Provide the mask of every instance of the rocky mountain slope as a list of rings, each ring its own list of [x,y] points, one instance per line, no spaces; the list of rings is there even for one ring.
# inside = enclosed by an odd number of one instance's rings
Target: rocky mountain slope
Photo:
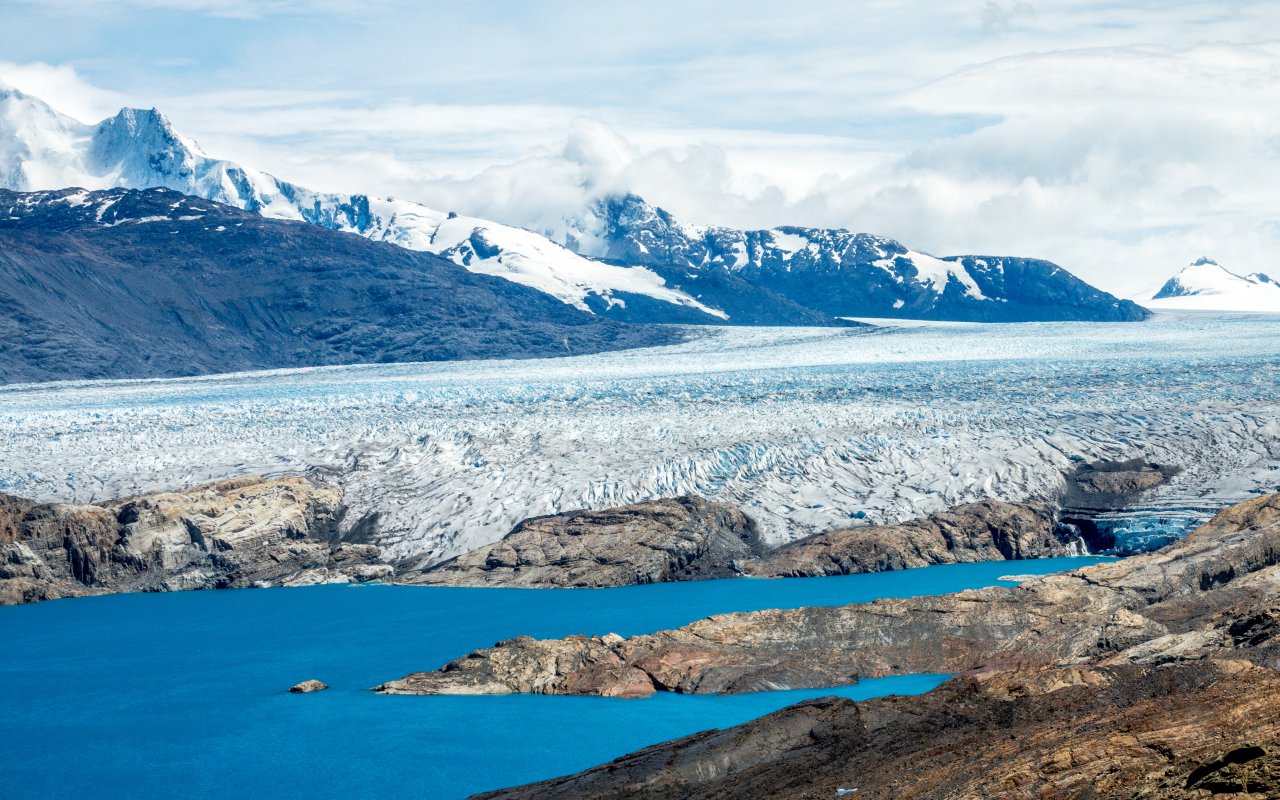
[[[1201,258],[1182,270],[1168,281],[1155,294],[1138,300],[1149,308],[1161,310],[1231,311],[1280,313],[1280,282],[1262,273],[1240,275],[1232,272],[1211,259]]]
[[[435,253],[472,272],[495,276],[536,289],[580,310],[631,322],[716,323],[727,321],[728,314],[668,285],[651,269],[603,264],[583,257],[532,231],[435,209],[403,199],[316,192],[237,163],[209,156],[191,139],[177,132],[160,111],[127,108],[93,126],[60,114],[39,99],[0,85],[0,188],[31,191],[79,187],[91,189],[161,187],[244,209],[270,218],[301,221],[414,250]],[[758,290],[740,303],[755,308],[752,321],[779,324],[831,324],[829,318]]]
[[[343,509],[339,492],[301,478],[241,478],[204,485],[177,492],[158,493],[89,505],[42,504],[0,493],[0,605],[60,598],[121,592],[156,591],[362,581],[388,577],[393,568],[378,562],[379,548],[367,544],[343,543],[335,539]]]
[[[576,775],[476,796],[488,800],[630,800],[782,797],[809,800],[846,796],[884,800],[958,800],[965,798],[1064,800],[1188,800],[1204,798],[1270,798],[1280,796],[1280,672],[1238,660],[1211,660],[1154,667],[1123,664],[984,670],[958,678],[925,695],[854,702],[838,698],[813,699],[727,730],[711,730],[645,749]]]
[[[704,619],[679,629],[631,637],[573,637],[557,640],[513,639],[460,658],[437,671],[414,674],[380,687],[380,691],[399,693],[520,693],[643,696],[654,692],[717,693],[844,685],[863,677],[926,672],[955,673],[997,663],[1055,664],[1105,656],[1145,664],[1204,657],[1245,658],[1270,665],[1280,654],[1280,639],[1271,640],[1273,597],[1280,577],[1280,495],[1269,495],[1228,508],[1185,539],[1156,552],[1069,573],[1030,580],[1015,588],[999,587],[935,597],[883,600],[868,604],[728,614]],[[1257,627],[1259,635],[1249,650],[1240,650],[1241,636]]]
[[[664,275],[673,286],[697,285],[705,287],[702,296],[714,305],[720,298],[697,281],[707,275],[732,276],[781,295],[804,306],[835,317],[892,317],[991,322],[1066,320],[1127,321],[1144,320],[1149,314],[1136,304],[1096,289],[1053,263],[1036,259],[988,256],[959,256],[939,258],[912,250],[895,241],[866,233],[792,226],[750,231],[687,224],[633,194],[604,198],[571,226],[565,240],[568,247],[614,263],[644,265]]]
[[[310,225],[272,219],[163,189],[0,193],[0,382],[89,378],[161,377],[258,369],[380,362],[563,355],[679,341],[680,333],[670,328],[627,326],[579,311],[535,290],[493,277],[473,274],[446,260]]]

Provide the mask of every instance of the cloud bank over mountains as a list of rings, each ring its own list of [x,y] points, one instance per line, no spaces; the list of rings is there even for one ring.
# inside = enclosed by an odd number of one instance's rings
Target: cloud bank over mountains
[[[97,120],[124,104],[159,107],[208,148],[301,183],[401,197],[544,231],[556,231],[564,216],[603,194],[633,190],[691,221],[751,228],[788,224],[849,227],[910,241],[935,253],[1012,252],[1055,260],[1087,280],[1124,296],[1158,285],[1177,267],[1205,253],[1245,271],[1277,271],[1280,232],[1280,43],[1264,37],[1280,28],[1280,10],[1263,3],[1239,3],[1228,13],[1213,3],[1115,4],[941,3],[904,11],[902,4],[872,3],[839,10],[802,2],[783,15],[760,3],[656,4],[642,14],[570,2],[537,12],[508,3],[378,4],[360,19],[341,9],[278,3],[254,8],[209,0],[195,7],[149,1],[146,27],[159,36],[145,59],[106,40],[130,9],[89,4],[90,23],[54,25],[73,3],[30,5],[0,63],[0,78],[82,119]],[[182,49],[170,39],[184,30],[197,38]]]

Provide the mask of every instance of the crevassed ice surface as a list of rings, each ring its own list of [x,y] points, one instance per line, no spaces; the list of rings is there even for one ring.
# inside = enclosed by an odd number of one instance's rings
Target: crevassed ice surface
[[[862,329],[695,328],[693,340],[677,346],[562,359],[387,365],[267,372],[160,381],[70,383],[0,388],[0,490],[48,500],[88,501],[242,474],[312,471],[344,485],[352,524],[364,514],[379,514],[379,541],[393,557],[437,560],[497,539],[525,517],[691,492],[741,504],[776,542],[838,526],[902,519],[988,496],[1011,500],[1052,495],[1073,459],[1146,457],[1184,470],[1143,502],[1156,518],[1200,519],[1222,504],[1280,486],[1280,316],[1162,315],[1147,323],[928,324]]]

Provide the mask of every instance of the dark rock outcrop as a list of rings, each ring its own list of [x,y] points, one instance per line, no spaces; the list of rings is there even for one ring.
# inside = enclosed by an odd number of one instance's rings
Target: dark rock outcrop
[[[773,577],[808,577],[897,570],[941,564],[1053,557],[1079,554],[1078,543],[1060,538],[1052,511],[1042,504],[1013,504],[988,499],[896,525],[874,525],[822,533],[786,544],[742,566],[749,575]]]
[[[1026,582],[1015,588],[997,587],[942,596],[881,600],[869,604],[762,611],[714,616],[677,629],[626,638],[615,636],[536,640],[525,636],[467,655],[434,672],[416,673],[378,688],[396,693],[525,693],[637,696],[659,691],[711,693],[844,685],[863,677],[925,672],[956,673],[998,663],[1049,665],[1109,656],[1146,665],[1211,656],[1247,658],[1262,663],[1280,663],[1280,643],[1271,640],[1269,619],[1280,617],[1274,598],[1280,575],[1280,493],[1227,508],[1187,538],[1152,554]],[[1264,642],[1243,650],[1236,640],[1262,637]]]
[[[374,580],[390,576],[392,567],[378,562],[378,547],[333,541],[342,508],[339,491],[296,477],[269,479],[247,477],[213,483],[180,491],[149,494],[96,505],[43,504],[0,494],[0,604],[13,604],[65,597],[133,591],[163,591]]]
[[[685,336],[675,328],[625,325],[578,310],[542,292],[501,278],[474,274],[444,258],[298,222],[278,220],[163,189],[87,192],[76,190],[24,193],[0,190],[0,343],[0,382],[176,376],[268,368],[507,357],[546,357],[671,343]]]
[[[289,692],[298,694],[305,693],[311,693],[325,690],[329,688],[326,684],[318,680],[313,679],[309,679],[296,684],[289,689]]]
[[[1061,502],[1065,508],[1080,511],[1109,511],[1125,507],[1149,490],[1164,483],[1178,471],[1172,467],[1149,463],[1139,457],[1125,461],[1103,461],[1079,464],[1067,477],[1066,488]]]
[[[1078,554],[1082,546],[1056,525],[1052,512],[1044,504],[1013,504],[988,499],[897,525],[867,526],[818,534],[767,552],[759,542],[754,524],[739,508],[691,496],[651,501],[600,511],[579,511],[525,520],[502,540],[417,573],[407,573],[396,580],[403,583],[462,586],[601,587],[740,576],[779,577],[819,576],[904,569],[938,564],[1054,557]]]
[[[1168,800],[1213,797],[1280,797],[1280,673],[1239,660],[1211,660],[1158,667],[1085,665],[984,670],[962,676],[923,696],[883,698],[859,703],[833,697],[806,702],[727,730],[712,730],[651,747],[572,776],[479,796],[493,800],[678,798],[686,799],[743,797],[832,798],[843,788],[851,797],[902,800],[995,798]]]
[[[498,542],[436,565],[426,572],[403,576],[399,582],[459,586],[560,587],[590,588],[729,577],[740,574],[737,566],[760,551],[755,524],[738,508],[691,496],[638,503],[601,511],[577,511],[525,520]]]

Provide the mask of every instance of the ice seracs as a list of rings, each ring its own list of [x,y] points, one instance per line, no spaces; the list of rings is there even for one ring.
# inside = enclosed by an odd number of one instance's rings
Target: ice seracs
[[[1167,282],[1156,292],[1140,302],[1149,308],[1161,310],[1233,311],[1280,313],[1280,282],[1262,273],[1242,275],[1230,271],[1210,258],[1202,257],[1185,268]]]

